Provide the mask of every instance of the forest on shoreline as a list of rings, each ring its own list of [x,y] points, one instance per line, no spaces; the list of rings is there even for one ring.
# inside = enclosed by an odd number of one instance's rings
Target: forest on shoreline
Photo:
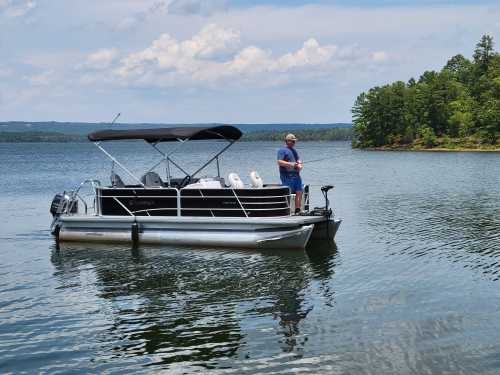
[[[490,35],[484,35],[476,46],[472,61],[459,54],[450,58],[441,71],[426,71],[416,81],[413,77],[407,82],[398,81],[387,85],[375,87],[359,95],[352,108],[354,133],[352,143],[354,148],[377,149],[404,149],[413,150],[438,148],[459,150],[474,149],[496,150],[500,148],[500,54],[495,51],[493,39]]]
[[[20,143],[25,142],[29,143],[44,142],[54,142],[58,143],[77,142],[88,142],[87,136],[80,134],[69,134],[57,132],[32,131],[14,132],[10,131],[8,132],[0,132],[0,143]],[[292,131],[300,141],[347,141],[351,140],[353,131],[351,127],[338,128],[300,129]],[[284,136],[291,131],[272,130],[263,131],[259,131],[245,132],[240,141],[283,141]]]

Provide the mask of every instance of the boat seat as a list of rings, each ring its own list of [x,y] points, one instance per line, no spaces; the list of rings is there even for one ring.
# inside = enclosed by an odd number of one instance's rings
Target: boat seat
[[[164,186],[163,182],[160,177],[156,172],[151,171],[146,173],[141,177],[141,182],[147,187],[162,187]]]
[[[258,171],[251,171],[250,174],[251,187],[254,188],[263,188],[264,184],[262,179],[258,173],[256,172]]]
[[[184,180],[185,182],[184,178],[171,178],[170,181],[170,187],[175,188],[182,188],[181,184]],[[199,178],[194,178],[190,180],[189,183],[195,183],[199,181]]]
[[[242,189],[244,188],[244,184],[242,180],[240,178],[238,174],[234,173],[229,173],[228,178],[229,183],[231,188],[234,189]]]
[[[112,172],[110,177],[111,183],[111,187],[116,188],[124,188],[125,186],[124,182],[123,181],[119,175],[113,172]]]
[[[220,178],[200,178],[198,182],[195,183],[191,183],[185,186],[185,188],[190,189],[220,189],[223,187],[225,187],[224,183],[224,179]]]

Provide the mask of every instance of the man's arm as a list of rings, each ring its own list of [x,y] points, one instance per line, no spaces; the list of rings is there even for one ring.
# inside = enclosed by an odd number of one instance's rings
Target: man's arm
[[[281,167],[289,168],[293,168],[299,170],[301,170],[303,167],[301,160],[299,160],[295,162],[291,162],[287,161],[288,157],[286,150],[281,149],[279,150],[278,151],[278,157],[277,164]]]
[[[299,159],[299,162],[290,162],[283,160],[277,160],[277,164],[280,166],[287,168],[292,168],[300,170],[303,168],[303,165],[301,161]]]
[[[288,157],[286,150],[282,149],[278,149],[277,160],[278,158],[277,163],[280,167],[290,168],[294,168],[295,167],[295,163],[293,163],[286,160],[290,157]]]
[[[277,160],[277,164],[280,166],[287,168],[295,168],[295,167],[297,163],[288,162],[284,160]]]
[[[294,167],[299,170],[303,169],[303,163],[301,159],[296,152],[297,159]]]

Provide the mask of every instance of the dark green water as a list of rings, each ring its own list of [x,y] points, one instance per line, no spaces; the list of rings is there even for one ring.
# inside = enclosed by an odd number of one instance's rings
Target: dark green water
[[[304,178],[310,184],[334,183],[332,199],[337,215],[344,220],[336,238],[337,250],[320,243],[306,251],[259,251],[149,247],[65,245],[57,252],[50,234],[48,207],[54,193],[78,184],[82,179],[96,176],[107,182],[110,164],[91,144],[0,144],[0,373],[111,373],[164,371],[174,373],[219,373],[418,374],[500,374],[500,155],[491,153],[389,153],[352,151],[347,143],[299,143],[298,148],[304,160],[331,158],[305,167]],[[266,181],[277,181],[275,155],[276,143],[241,143],[228,152],[223,162],[225,172],[236,171],[248,181],[248,172],[255,167]],[[120,159],[128,160],[138,174],[155,159],[145,146],[127,143],[110,147]],[[208,155],[208,144],[189,148],[177,159],[192,165]],[[315,202],[322,203],[318,185],[313,187]]]

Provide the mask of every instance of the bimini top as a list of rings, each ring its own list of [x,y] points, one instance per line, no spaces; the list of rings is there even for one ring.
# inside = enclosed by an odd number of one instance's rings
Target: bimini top
[[[112,130],[110,129],[98,131],[88,134],[88,139],[93,142],[115,140],[134,140],[141,139],[151,143],[184,140],[213,140],[222,139],[230,141],[237,140],[242,136],[242,132],[238,128],[227,125],[204,127],[178,127],[166,128],[144,129],[118,130]]]

